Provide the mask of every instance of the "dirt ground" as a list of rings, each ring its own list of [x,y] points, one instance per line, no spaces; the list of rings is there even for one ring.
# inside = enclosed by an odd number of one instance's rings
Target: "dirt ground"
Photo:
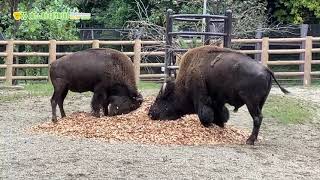
[[[320,179],[320,120],[315,118],[302,124],[292,125],[286,125],[279,123],[276,119],[265,118],[260,132],[262,139],[255,146],[241,145],[180,146],[149,145],[126,143],[108,143],[95,139],[73,138],[44,134],[33,134],[25,130],[35,125],[49,121],[51,116],[51,108],[49,104],[50,97],[33,97],[11,102],[0,103],[0,179]],[[74,111],[90,111],[90,97],[82,95],[67,96],[65,103],[66,114],[69,114]],[[235,125],[239,128],[251,130],[253,122],[244,106],[236,113],[231,112],[231,118],[228,123]],[[295,87],[287,88],[293,93],[289,96],[294,96],[320,104],[320,89],[307,89]],[[144,96],[155,95],[156,91],[144,91]],[[271,94],[281,94],[277,87],[273,87]],[[1,90],[0,95],[7,94],[6,90]]]

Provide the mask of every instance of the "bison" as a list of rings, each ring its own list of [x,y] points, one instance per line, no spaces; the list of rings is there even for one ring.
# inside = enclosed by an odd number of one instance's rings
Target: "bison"
[[[281,87],[274,76],[273,72],[267,67],[246,55],[228,48],[221,48],[214,46],[202,46],[190,50],[183,55],[181,60],[180,69],[175,81],[171,80],[167,80],[163,85],[156,99],[150,107],[148,114],[153,120],[176,119],[186,114],[197,114],[203,126],[207,127],[213,124],[223,127],[229,118],[229,113],[225,105],[227,103],[235,107],[235,112],[245,104],[253,120],[253,129],[251,134],[245,143],[253,145],[258,136],[259,131],[262,120],[262,109],[270,91],[273,78],[284,94],[290,93],[285,88]]]
[[[137,90],[133,64],[128,56],[116,50],[105,48],[93,48],[82,51],[79,51],[67,56],[62,57],[50,65],[50,78],[54,88],[54,92],[51,99],[52,113],[52,121],[57,122],[56,109],[57,104],[59,105],[61,116],[66,117],[65,112],[63,107],[63,103],[68,91],[78,92],[80,93],[89,91],[93,92],[91,104],[93,115],[100,118],[100,109],[102,108],[105,115],[115,115],[127,113],[140,107],[143,100],[142,95]]]

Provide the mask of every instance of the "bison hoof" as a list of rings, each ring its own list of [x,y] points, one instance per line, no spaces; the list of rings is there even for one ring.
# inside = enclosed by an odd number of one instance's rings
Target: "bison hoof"
[[[100,113],[93,112],[92,114],[91,112],[91,115],[97,118],[100,118]]]
[[[201,108],[200,109],[198,113],[198,116],[201,122],[201,123],[204,127],[208,127],[211,126],[214,120],[214,114],[213,110],[209,107],[208,106],[204,106]]]
[[[254,140],[250,138],[248,140],[247,138],[246,144],[250,145],[254,145]]]
[[[57,123],[57,119],[55,118],[53,118],[52,121],[53,123]]]

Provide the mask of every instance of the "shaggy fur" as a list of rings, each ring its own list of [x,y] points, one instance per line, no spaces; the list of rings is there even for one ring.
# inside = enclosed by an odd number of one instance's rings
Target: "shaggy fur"
[[[229,113],[225,105],[225,102],[235,107],[235,111],[245,104],[250,112],[254,122],[252,133],[247,142],[252,145],[257,138],[262,119],[261,111],[269,93],[271,88],[273,78],[283,92],[288,93],[286,89],[282,88],[275,78],[272,71],[258,62],[252,59],[248,56],[239,52],[229,49],[212,46],[202,46],[190,50],[182,56],[180,64],[180,70],[175,81],[167,81],[164,85],[157,98],[150,108],[149,114],[152,119],[176,119],[185,114],[197,113],[201,122],[205,126],[209,126],[214,123],[222,128],[229,118]]]
[[[52,111],[52,120],[56,122],[56,105],[59,105],[61,116],[64,117],[65,115],[63,107],[63,102],[69,90],[75,92],[84,92],[89,91],[94,92],[91,104],[94,115],[98,117],[100,116],[100,108],[103,108],[106,115],[108,105],[113,101],[118,104],[114,107],[120,107],[118,114],[128,110],[122,110],[120,102],[131,103],[122,107],[133,107],[135,108],[139,107],[142,101],[142,96],[138,93],[136,84],[133,64],[128,56],[116,50],[105,48],[96,48],[77,52],[63,57],[54,62],[50,66],[50,75],[51,81],[54,87],[54,93],[51,99]],[[128,98],[124,101],[123,99],[118,101],[113,98],[113,100],[108,99],[111,96],[124,96]]]

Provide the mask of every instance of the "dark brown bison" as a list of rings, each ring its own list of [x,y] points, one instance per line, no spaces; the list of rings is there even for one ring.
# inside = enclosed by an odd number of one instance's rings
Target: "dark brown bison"
[[[115,115],[127,113],[140,107],[143,99],[141,94],[137,90],[133,64],[128,56],[116,50],[105,48],[98,48],[81,51],[62,57],[50,65],[50,78],[54,88],[54,92],[51,99],[52,113],[52,121],[57,122],[56,109],[57,104],[59,105],[60,111],[62,117],[66,117],[63,106],[63,102],[69,90],[71,91],[80,93],[88,91],[94,92],[93,93],[91,104],[93,115],[100,118],[100,109],[102,108],[104,112],[104,115]]]
[[[207,127],[214,123],[222,128],[229,118],[229,113],[225,105],[225,102],[235,107],[235,111],[245,104],[248,108],[249,112],[253,119],[253,130],[246,144],[253,144],[257,138],[262,120],[262,115],[261,111],[269,93],[272,85],[272,77],[284,93],[289,93],[286,89],[282,88],[276,80],[272,71],[258,62],[243,54],[230,49],[220,48],[213,46],[203,46],[190,50],[182,56],[179,72],[175,81],[169,80],[163,84],[161,89],[155,101],[151,106],[148,114],[153,120],[172,119],[176,119],[186,114],[197,114],[202,124]]]

